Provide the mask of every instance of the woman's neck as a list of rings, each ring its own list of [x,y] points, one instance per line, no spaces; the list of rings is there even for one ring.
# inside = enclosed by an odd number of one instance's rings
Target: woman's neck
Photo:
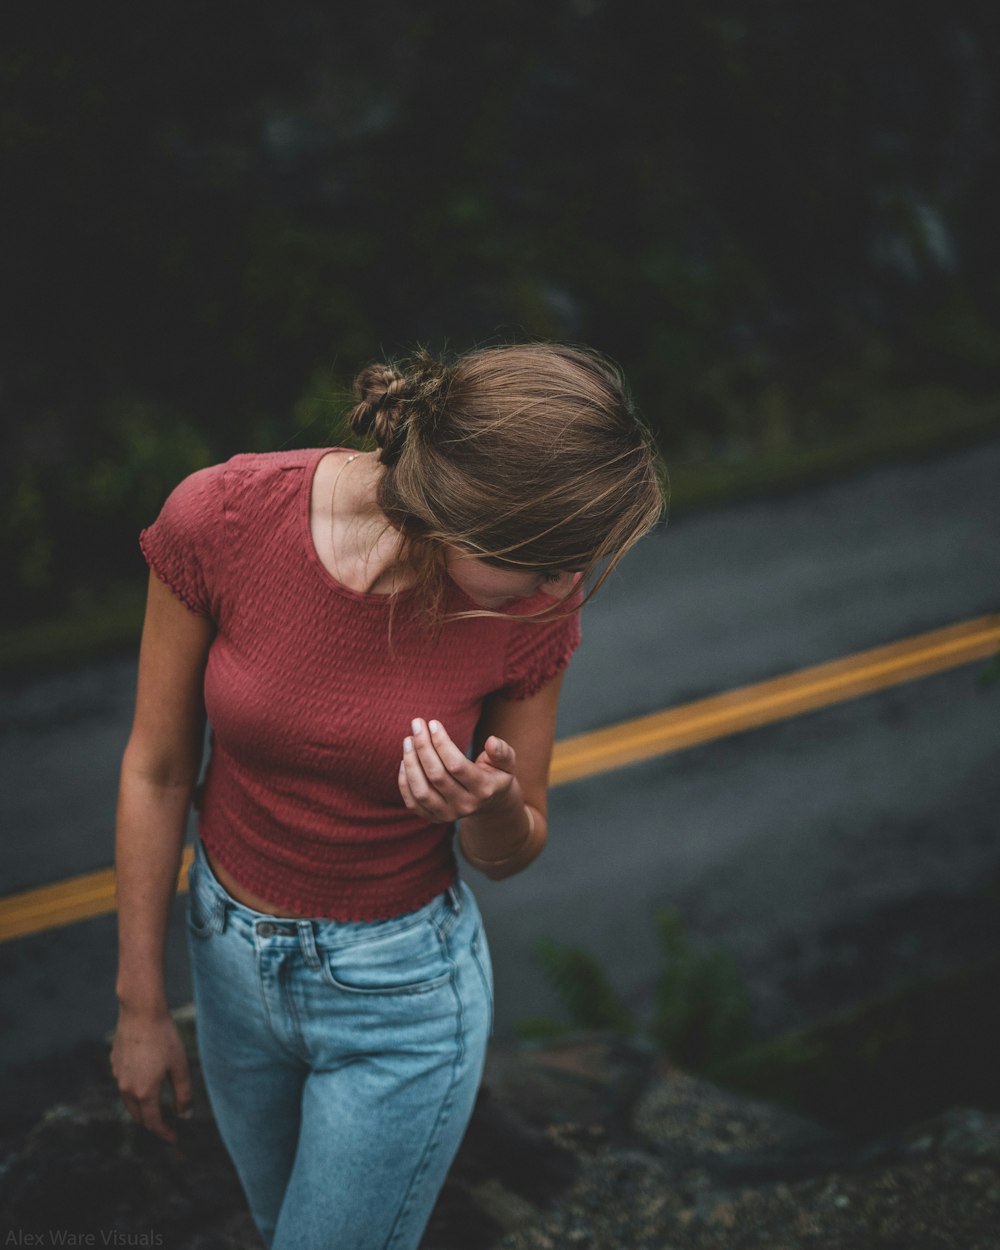
[[[340,584],[358,593],[389,594],[412,585],[412,574],[402,555],[402,537],[390,524],[377,503],[378,480],[384,470],[373,453],[333,452],[322,459],[314,477],[310,517],[313,540],[321,562]]]

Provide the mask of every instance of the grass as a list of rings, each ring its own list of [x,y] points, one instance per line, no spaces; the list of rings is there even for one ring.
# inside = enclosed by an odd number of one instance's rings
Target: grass
[[[664,959],[653,998],[650,1024],[646,1028],[625,1006],[597,960],[587,952],[545,938],[536,943],[535,956],[543,974],[562,1002],[567,1023],[540,1016],[522,1020],[518,1031],[526,1042],[548,1041],[579,1029],[636,1037],[664,1055],[674,1064],[723,1086],[781,1104],[860,1138],[893,1132],[959,1104],[1000,1112],[1000,954],[987,950],[979,960],[944,975],[913,977],[896,989],[798,1030],[759,1040],[751,1039],[749,995],[736,962],[723,948],[699,954],[689,944],[678,912],[661,908],[655,917]]]
[[[891,1131],[955,1105],[969,1105],[1000,1112],[1000,956],[992,955],[951,975],[916,980],[898,991],[803,1030],[757,1043],[710,1067],[705,1074],[720,1084],[763,1098],[776,1100],[843,1130],[863,1135]]]
[[[912,978],[899,988],[796,1031],[756,1041],[750,1039],[750,998],[735,960],[723,949],[697,954],[688,941],[678,912],[662,908],[655,917],[663,955],[648,1029],[626,1008],[594,955],[544,938],[535,944],[535,956],[543,974],[562,1002],[567,1023],[540,1016],[522,1020],[518,1030],[525,1042],[543,1042],[581,1030],[636,1037],[668,1057],[670,1063],[734,1090],[788,1105],[796,1111],[862,1138],[898,1130],[958,1104],[1000,1111],[1000,953],[986,953],[979,961],[944,975]]]
[[[142,579],[139,583],[116,586],[104,594],[59,616],[0,632],[0,674],[7,676],[26,676],[83,662],[136,647],[143,619],[146,581]]]
[[[728,462],[673,462],[670,466],[671,499],[670,515],[675,517],[700,509],[814,486],[871,466],[947,452],[1000,434],[1000,398],[975,400],[945,389],[924,387],[918,390],[872,397],[864,425],[851,433],[809,446],[794,445]],[[0,632],[0,675],[26,675],[72,664],[136,646],[141,626],[145,584],[122,584],[60,616]]]
[[[1000,398],[973,400],[942,388],[925,388],[909,393],[904,392],[874,399],[864,426],[848,434],[827,439],[810,446],[792,446],[730,462],[693,463],[682,461],[670,464],[671,501],[670,512],[673,517],[698,509],[814,486],[862,469],[951,451],[1000,435]]]

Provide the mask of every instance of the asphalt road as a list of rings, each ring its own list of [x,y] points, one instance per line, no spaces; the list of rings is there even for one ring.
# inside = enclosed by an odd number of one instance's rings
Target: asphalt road
[[[660,966],[652,918],[659,906],[677,907],[697,950],[723,944],[734,952],[751,988],[758,1028],[777,1030],[1000,946],[1000,687],[982,691],[973,665],[802,717],[559,788],[551,796],[549,849],[528,872],[497,885],[469,873],[487,921],[496,969],[498,1033],[508,1035],[525,1015],[558,1012],[558,1004],[534,965],[531,943],[542,935],[585,947],[600,957],[614,984],[641,1012]],[[1000,608],[1000,442],[938,460],[874,470],[811,492],[724,508],[678,521],[640,544],[584,613],[584,640],[565,681],[559,734],[574,734],[988,612]],[[0,892],[6,894],[111,864],[116,771],[132,713],[133,661],[121,659],[5,690],[0,720]],[[5,1074],[0,1089],[8,1113],[26,1113],[101,1058],[99,1041],[114,1022],[114,918],[107,916],[0,945],[0,1060]],[[180,901],[169,936],[168,987],[173,1003],[187,1001]]]

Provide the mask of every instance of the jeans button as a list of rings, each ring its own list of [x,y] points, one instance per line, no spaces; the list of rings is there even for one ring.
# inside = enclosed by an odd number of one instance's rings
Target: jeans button
[[[269,922],[263,922],[258,927],[258,933],[263,938],[268,938],[274,935],[275,930],[275,926]]]

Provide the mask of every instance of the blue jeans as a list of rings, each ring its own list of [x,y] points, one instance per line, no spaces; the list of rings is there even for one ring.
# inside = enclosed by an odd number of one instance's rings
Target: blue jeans
[[[374,923],[268,917],[234,900],[215,879],[199,842],[189,878],[188,940],[193,976],[199,1054],[213,1112],[264,1240],[276,1250],[415,1250],[471,1116],[492,1024],[492,973],[482,921],[471,891],[462,882],[414,913]]]

